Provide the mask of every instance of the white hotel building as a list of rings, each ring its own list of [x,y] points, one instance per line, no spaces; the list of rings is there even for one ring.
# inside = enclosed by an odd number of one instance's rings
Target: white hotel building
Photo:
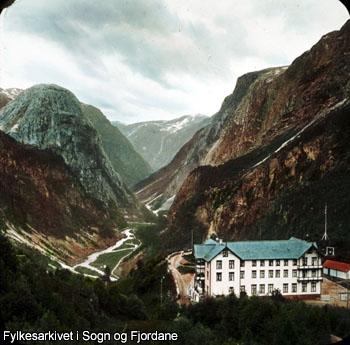
[[[194,245],[194,255],[196,259],[196,277],[195,290],[202,296],[208,295],[210,296],[227,295],[233,292],[238,295],[243,291],[249,296],[255,295],[262,296],[270,294],[275,290],[279,290],[282,295],[299,298],[319,297],[321,291],[322,273],[322,265],[316,244],[292,237],[288,240],[264,241],[217,242],[210,239],[200,245]]]

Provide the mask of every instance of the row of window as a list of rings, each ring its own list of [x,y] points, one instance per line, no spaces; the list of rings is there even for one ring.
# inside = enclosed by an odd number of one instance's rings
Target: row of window
[[[281,276],[281,271],[279,270],[269,270],[268,273],[268,278],[280,278]],[[216,275],[216,280],[218,281],[222,281],[222,272],[217,272]],[[234,281],[235,277],[235,273],[233,272],[229,272],[229,281]],[[288,278],[289,276],[289,271],[287,270],[283,270],[283,278]],[[292,277],[297,279],[298,275],[298,271],[296,270],[292,270]],[[317,272],[316,270],[312,270],[311,273],[311,277],[314,278],[318,277]],[[253,269],[251,278],[257,278],[257,271]],[[265,278],[265,271],[261,270],[259,273],[260,278]],[[244,279],[245,277],[245,271],[240,271],[240,279]],[[306,271],[302,272],[302,276],[303,278],[307,278],[308,276]]]
[[[269,267],[270,266],[274,266],[274,262],[275,262],[275,266],[280,266],[281,264],[281,260],[268,260]],[[318,257],[312,257],[311,260],[311,266],[315,266],[319,264],[318,259]],[[218,269],[222,269],[222,260],[217,260],[216,263],[216,268]],[[229,269],[234,269],[235,265],[235,261],[233,260],[229,260]],[[307,266],[309,262],[309,258],[305,257],[304,257],[302,262],[303,266]],[[261,267],[265,267],[265,261],[268,261],[266,260],[259,260],[260,266]],[[255,267],[257,266],[257,260],[252,260],[252,266]],[[284,266],[288,266],[289,264],[289,260],[283,260]],[[245,261],[240,261],[240,267],[245,267]],[[293,262],[293,266],[296,266],[298,263],[296,259],[294,259]],[[224,250],[223,255],[225,252]]]
[[[288,266],[289,264],[289,260],[281,260],[277,259],[275,260],[259,260],[260,267],[265,267],[265,265],[266,261],[268,261],[268,265],[271,266],[279,266],[281,265],[281,261],[283,261],[284,266]],[[252,260],[252,266],[255,267],[257,266],[257,260]],[[293,265],[296,266],[297,264],[297,260],[293,260]],[[243,267],[244,267],[244,263],[243,261],[243,266],[241,265]]]
[[[280,266],[281,264],[281,260],[268,260],[269,264],[269,266],[274,266],[274,261],[276,262],[275,266]],[[235,263],[234,260],[229,260],[229,268],[232,269],[235,267]],[[221,269],[222,267],[222,262],[221,260],[217,260],[216,263],[217,269]],[[260,267],[264,267],[265,265],[265,260],[260,260]],[[252,260],[252,266],[255,267],[257,266],[257,260]],[[284,266],[288,266],[289,262],[289,260],[283,260],[284,264]],[[245,267],[245,261],[240,261],[240,267]],[[293,265],[296,266],[297,264],[297,260],[293,260]],[[224,257],[228,255],[224,255],[225,251],[223,253],[223,257]]]
[[[272,293],[274,290],[274,285],[272,284],[268,284],[267,287],[267,292],[266,289],[266,284],[252,284],[251,287],[251,295],[264,294],[268,293]],[[297,283],[288,284],[286,283],[284,284],[283,285],[283,293],[285,294],[290,292],[293,293],[297,293]],[[301,292],[305,293],[308,292],[309,287],[308,289],[309,284],[307,283],[302,283],[301,290]],[[317,283],[312,281],[311,286],[311,292],[316,292],[317,290]],[[246,292],[245,286],[243,284],[240,288],[241,293],[242,292]],[[230,292],[233,292],[233,287],[230,287]]]
[[[274,278],[275,275],[275,278],[280,278],[281,275],[281,271],[279,270],[275,270],[275,273],[274,270],[269,270],[268,273],[268,278]],[[286,268],[286,270],[283,270],[283,276],[284,278],[288,278],[289,276],[289,272]],[[265,278],[265,272],[264,270],[260,270],[259,273],[260,278]],[[258,271],[254,270],[251,272],[252,278],[257,278],[257,272]],[[292,270],[292,276],[293,278],[297,277],[297,270]]]

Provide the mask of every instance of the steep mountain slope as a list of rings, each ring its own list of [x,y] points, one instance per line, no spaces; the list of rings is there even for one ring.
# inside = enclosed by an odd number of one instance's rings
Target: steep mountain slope
[[[115,171],[121,176],[123,181],[131,188],[136,183],[150,175],[152,170],[148,163],[136,152],[132,145],[117,128],[114,127],[100,110],[94,106],[81,103],[82,110],[84,115],[90,122],[102,140],[102,145],[106,154],[111,162]],[[0,88],[0,109],[8,103],[16,98],[23,90],[17,88],[3,89]]]
[[[42,149],[48,149],[61,156],[72,171],[78,178],[84,189],[90,196],[100,201],[105,205],[114,204],[119,207],[121,213],[127,216],[133,216],[142,213],[141,208],[113,168],[102,146],[101,140],[90,121],[86,119],[82,111],[80,102],[70,91],[54,85],[38,85],[24,91],[19,96],[0,111],[0,129],[7,133],[20,142],[32,145]]]
[[[348,38],[349,22],[340,31],[331,33],[322,38],[313,48],[294,61],[290,67],[274,68],[246,74],[238,79],[234,92],[226,98],[219,112],[214,116],[211,124],[197,133],[178,153],[171,163],[136,186],[137,196],[148,203],[151,199],[156,207],[167,199],[174,196],[189,173],[195,168],[202,165],[219,165],[231,159],[249,152],[262,145],[266,145],[275,138],[289,130],[303,126],[311,120],[322,108],[326,108],[336,103],[338,99],[343,99],[347,93],[349,80],[347,70],[349,62],[348,55]]]
[[[0,109],[2,108],[12,100],[6,95],[6,94],[1,91],[3,90],[0,90]]]
[[[189,243],[190,234],[183,233],[183,229],[193,229],[197,242],[213,232],[226,239],[265,238],[285,238],[292,234],[302,236],[307,233],[315,240],[322,236],[322,212],[325,202],[333,203],[333,238],[343,249],[350,244],[348,224],[349,204],[346,190],[349,185],[349,145],[347,139],[350,133],[349,112],[350,76],[350,20],[340,30],[326,35],[310,50],[294,61],[288,69],[280,70],[273,76],[255,79],[241,99],[234,107],[227,107],[229,114],[219,137],[210,148],[202,162],[209,165],[197,168],[187,178],[176,197],[169,215],[169,226],[170,246]]]
[[[143,159],[141,155],[137,153],[132,145],[117,128],[113,126],[100,110],[90,105],[82,104],[82,109],[83,113],[89,120],[97,131],[102,141],[102,145],[114,169],[118,172],[125,183],[129,186],[131,186],[150,175],[151,171],[150,165]]]
[[[208,164],[206,157],[210,151],[215,145],[224,131],[236,109],[250,94],[251,90],[255,87],[264,87],[266,81],[272,79],[285,71],[285,68],[272,68],[261,71],[249,73],[239,78],[236,85],[234,92],[225,99],[219,112],[212,117],[210,124],[200,130],[193,136],[191,140],[184,145],[169,164],[153,174],[149,177],[135,186],[138,198],[150,204],[153,209],[156,209],[172,200],[183,182],[190,172],[200,165]]]
[[[129,139],[136,149],[152,167],[153,171],[156,171],[170,162],[178,151],[197,131],[210,123],[210,118],[199,114],[193,116],[189,115],[168,121],[153,121],[143,122],[126,125],[118,122],[114,123],[128,139]]]
[[[0,109],[3,107],[12,100],[16,98],[22,91],[21,89],[16,88],[4,89],[0,88]]]
[[[62,158],[48,151],[39,150],[27,145],[20,144],[0,130],[0,230],[7,229],[9,236],[20,242],[28,244],[68,262],[74,262],[100,247],[108,245],[118,236],[114,230],[124,224],[124,220],[116,206],[111,205],[107,207],[97,200],[89,196]]]
[[[99,129],[99,121],[94,117],[97,110],[93,109],[92,116],[87,106],[82,106],[75,96],[67,90],[54,85],[39,85],[24,91],[0,111],[0,129],[18,141],[16,142],[1,132],[1,192],[0,199],[2,227],[6,228],[8,235],[20,242],[33,245],[40,250],[54,255],[66,261],[75,262],[97,248],[111,244],[119,235],[118,229],[125,225],[125,219],[147,219],[149,214],[145,207],[138,202],[115,171],[103,147],[101,139],[88,117],[93,117]],[[114,133],[115,128],[110,125]],[[104,128],[102,124],[101,134]]]

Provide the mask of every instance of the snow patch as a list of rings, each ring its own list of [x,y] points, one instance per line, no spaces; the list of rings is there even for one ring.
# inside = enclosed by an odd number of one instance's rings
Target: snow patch
[[[16,88],[10,88],[8,89],[0,89],[0,93],[1,92],[10,99],[13,100],[20,94],[23,90]]]
[[[12,126],[12,127],[9,131],[9,133],[16,133],[17,132],[19,127],[19,123],[16,123],[16,124]]]
[[[152,209],[152,204],[161,197],[162,197],[162,194],[155,196],[155,194],[154,194],[145,202],[145,206],[146,206],[148,210],[157,215],[157,212]]]
[[[178,121],[169,125],[166,127],[161,129],[161,131],[165,131],[173,134],[181,130],[187,126],[192,120],[192,117],[187,117],[179,121]]]
[[[175,199],[175,196],[177,195],[173,195],[173,196],[169,198],[162,204],[160,208],[153,212],[155,212],[158,216],[159,212],[164,211],[168,211],[172,205]]]

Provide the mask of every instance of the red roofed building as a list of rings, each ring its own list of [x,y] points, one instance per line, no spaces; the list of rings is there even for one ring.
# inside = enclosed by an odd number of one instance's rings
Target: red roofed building
[[[323,265],[323,273],[329,276],[338,278],[343,279],[350,279],[350,263],[340,262],[342,261],[330,260],[326,260]]]

